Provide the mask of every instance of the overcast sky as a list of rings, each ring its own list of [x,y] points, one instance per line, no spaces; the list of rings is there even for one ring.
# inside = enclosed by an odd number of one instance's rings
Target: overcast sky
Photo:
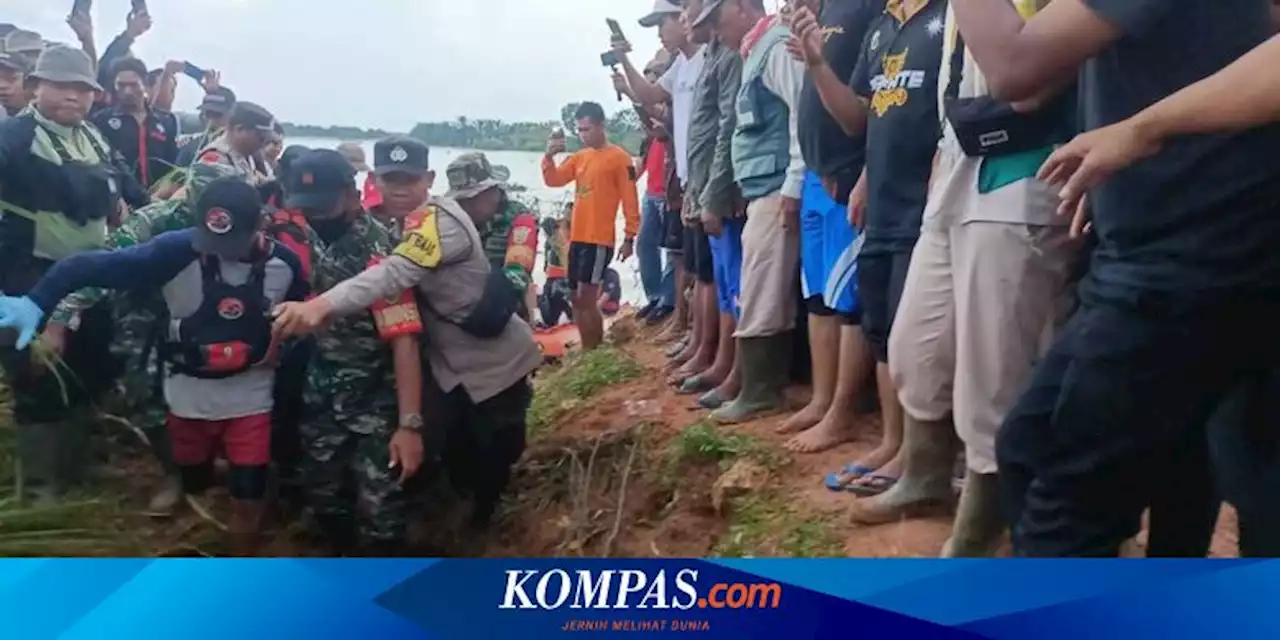
[[[223,82],[242,98],[264,104],[283,120],[318,125],[344,124],[406,131],[416,122],[454,119],[459,116],[541,121],[558,119],[560,106],[570,101],[600,101],[610,113],[620,107],[599,57],[610,44],[605,17],[617,18],[638,52],[645,59],[659,48],[656,29],[643,29],[635,22],[653,7],[653,0],[149,0],[154,26],[135,46],[135,53],[154,69],[171,58],[222,71]],[[0,0],[0,20],[40,32],[47,40],[75,41],[64,21],[73,0]],[[123,29],[131,0],[95,0],[93,11],[99,52]],[[177,110],[193,110],[202,93],[193,80],[180,79]]]

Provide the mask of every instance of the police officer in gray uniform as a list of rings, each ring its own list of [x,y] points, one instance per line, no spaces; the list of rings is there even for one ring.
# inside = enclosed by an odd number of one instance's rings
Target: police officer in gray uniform
[[[428,453],[439,453],[453,486],[475,498],[471,526],[485,530],[525,445],[526,414],[532,395],[528,377],[542,360],[529,325],[516,315],[519,302],[501,271],[492,269],[473,221],[454,200],[430,195],[429,148],[417,139],[395,135],[375,145],[375,176],[389,214],[406,219],[403,239],[390,257],[309,302],[285,304],[276,309],[276,332],[284,336],[315,332],[332,318],[365,312],[376,302],[398,296],[407,289],[416,288],[425,331],[424,354],[429,361],[433,380],[428,382],[423,404],[432,408],[432,418],[424,427]]]

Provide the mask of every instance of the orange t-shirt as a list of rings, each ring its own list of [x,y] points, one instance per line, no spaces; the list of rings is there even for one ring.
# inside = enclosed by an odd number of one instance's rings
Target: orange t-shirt
[[[625,219],[625,235],[632,239],[638,234],[640,215],[636,170],[629,152],[615,145],[609,145],[602,149],[583,148],[557,166],[552,158],[544,157],[542,167],[544,181],[548,187],[562,187],[574,182],[576,189],[573,218],[570,233],[570,241],[612,247],[616,245],[616,217],[620,205]]]

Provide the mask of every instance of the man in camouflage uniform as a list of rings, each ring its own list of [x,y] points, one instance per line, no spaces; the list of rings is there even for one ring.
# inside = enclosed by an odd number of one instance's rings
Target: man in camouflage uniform
[[[450,188],[444,197],[452,198],[464,209],[474,222],[484,244],[484,249],[493,268],[503,270],[522,302],[520,315],[528,321],[529,297],[538,242],[538,229],[537,218],[525,205],[510,197],[505,188],[510,173],[506,167],[490,164],[484,153],[466,153],[451,162],[446,172]]]
[[[118,330],[111,348],[113,355],[126,364],[121,389],[124,417],[144,431],[152,444],[154,452],[166,473],[166,480],[149,505],[149,514],[157,516],[169,516],[182,497],[181,484],[170,454],[168,434],[165,425],[167,409],[159,387],[162,377],[157,356],[157,310],[164,307],[158,293],[148,296],[127,292],[113,292],[103,289],[86,289],[66,296],[51,315],[50,322],[75,327],[81,312],[92,307],[104,298],[111,297]],[[184,229],[195,224],[194,206],[208,184],[222,177],[242,175],[228,165],[200,164],[191,168],[185,193],[179,193],[172,199],[143,207],[133,212],[122,225],[108,233],[107,249],[125,248],[143,243],[162,233]]]
[[[300,427],[305,455],[304,476],[314,520],[338,554],[350,553],[363,543],[362,553],[376,555],[401,555],[412,507],[403,484],[416,474],[423,460],[421,404],[422,378],[418,336],[422,328],[414,297],[410,293],[406,299],[375,306],[371,313],[357,314],[337,321],[317,336],[316,356],[309,371],[308,412]],[[316,149],[295,160],[286,187],[286,204],[306,215],[312,258],[313,290],[319,293],[363,271],[373,262],[391,253],[393,247],[388,231],[363,210],[353,168],[336,151]],[[405,310],[412,310],[412,318],[403,317]]]

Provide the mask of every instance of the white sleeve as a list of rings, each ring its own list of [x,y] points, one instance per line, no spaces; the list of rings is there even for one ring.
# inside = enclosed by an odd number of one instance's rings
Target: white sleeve
[[[803,85],[804,73],[803,64],[791,56],[783,46],[775,46],[768,57],[762,77],[763,85],[785,102],[789,111],[790,160],[782,190],[782,195],[799,200],[802,194],[806,167],[801,153],[798,132],[799,103]]]
[[[669,96],[674,96],[674,90],[676,82],[676,77],[683,65],[683,59],[677,59],[658,80],[657,85],[665,90]]]

